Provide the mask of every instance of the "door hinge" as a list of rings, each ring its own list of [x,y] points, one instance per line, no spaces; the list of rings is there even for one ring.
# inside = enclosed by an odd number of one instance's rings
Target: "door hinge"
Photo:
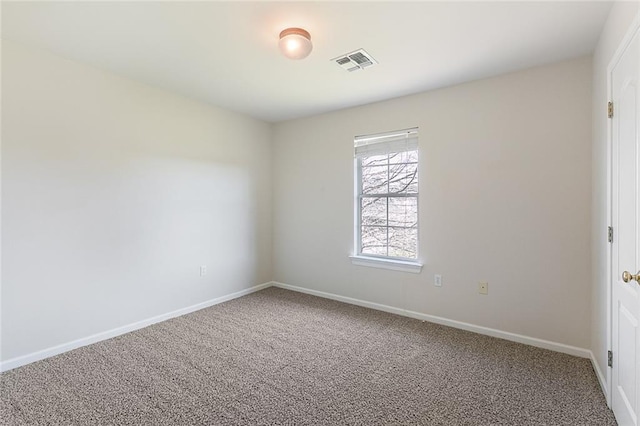
[[[608,242],[611,243],[613,242],[613,229],[610,225],[608,228]]]
[[[614,110],[613,102],[608,102],[608,118],[613,118]]]
[[[609,350],[608,353],[608,359],[607,363],[608,367],[613,367],[613,355],[611,350]]]

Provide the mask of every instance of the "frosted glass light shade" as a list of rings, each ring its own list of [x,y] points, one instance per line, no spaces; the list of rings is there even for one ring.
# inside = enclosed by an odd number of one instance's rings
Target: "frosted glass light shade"
[[[307,57],[312,51],[312,46],[310,34],[306,30],[299,28],[287,28],[280,33],[279,47],[282,53],[287,57],[291,59],[302,59]]]

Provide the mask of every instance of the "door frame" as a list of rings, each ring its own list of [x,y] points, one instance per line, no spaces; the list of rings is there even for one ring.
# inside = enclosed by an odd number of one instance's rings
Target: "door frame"
[[[640,31],[640,11],[639,11],[626,31],[624,36],[620,42],[607,67],[606,75],[607,81],[607,102],[612,100],[612,76],[613,68],[617,65],[626,49],[630,44],[637,31]],[[613,120],[607,118],[607,184],[606,188],[607,210],[607,226],[612,226],[613,194],[613,159],[612,155],[613,145]],[[613,342],[613,305],[612,307],[613,300],[612,293],[613,289],[612,274],[612,244],[607,241],[607,265],[606,269],[607,277],[606,283],[607,287],[606,313],[607,323],[606,329],[607,333],[606,339],[608,350],[612,350]],[[606,386],[605,396],[608,407],[612,408],[612,396],[613,392],[612,373],[612,369],[607,366],[605,374]],[[606,105],[603,105],[602,114],[606,113]],[[605,230],[601,230],[602,234],[605,235]],[[615,239],[615,230],[614,231],[614,241]]]

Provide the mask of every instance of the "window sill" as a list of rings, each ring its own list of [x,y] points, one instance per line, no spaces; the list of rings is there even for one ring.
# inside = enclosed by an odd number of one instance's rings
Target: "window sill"
[[[389,259],[353,255],[349,256],[353,265],[378,268],[420,274],[423,265],[418,262]]]

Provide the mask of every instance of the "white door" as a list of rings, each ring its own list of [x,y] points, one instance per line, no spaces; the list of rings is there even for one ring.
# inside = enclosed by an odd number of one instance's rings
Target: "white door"
[[[612,128],[612,224],[615,233],[612,249],[612,341],[613,347],[612,390],[612,408],[620,426],[632,425],[640,426],[640,276],[640,160],[640,140],[639,136],[640,108],[639,74],[640,70],[640,32],[637,31],[611,70],[611,83],[613,107]]]

